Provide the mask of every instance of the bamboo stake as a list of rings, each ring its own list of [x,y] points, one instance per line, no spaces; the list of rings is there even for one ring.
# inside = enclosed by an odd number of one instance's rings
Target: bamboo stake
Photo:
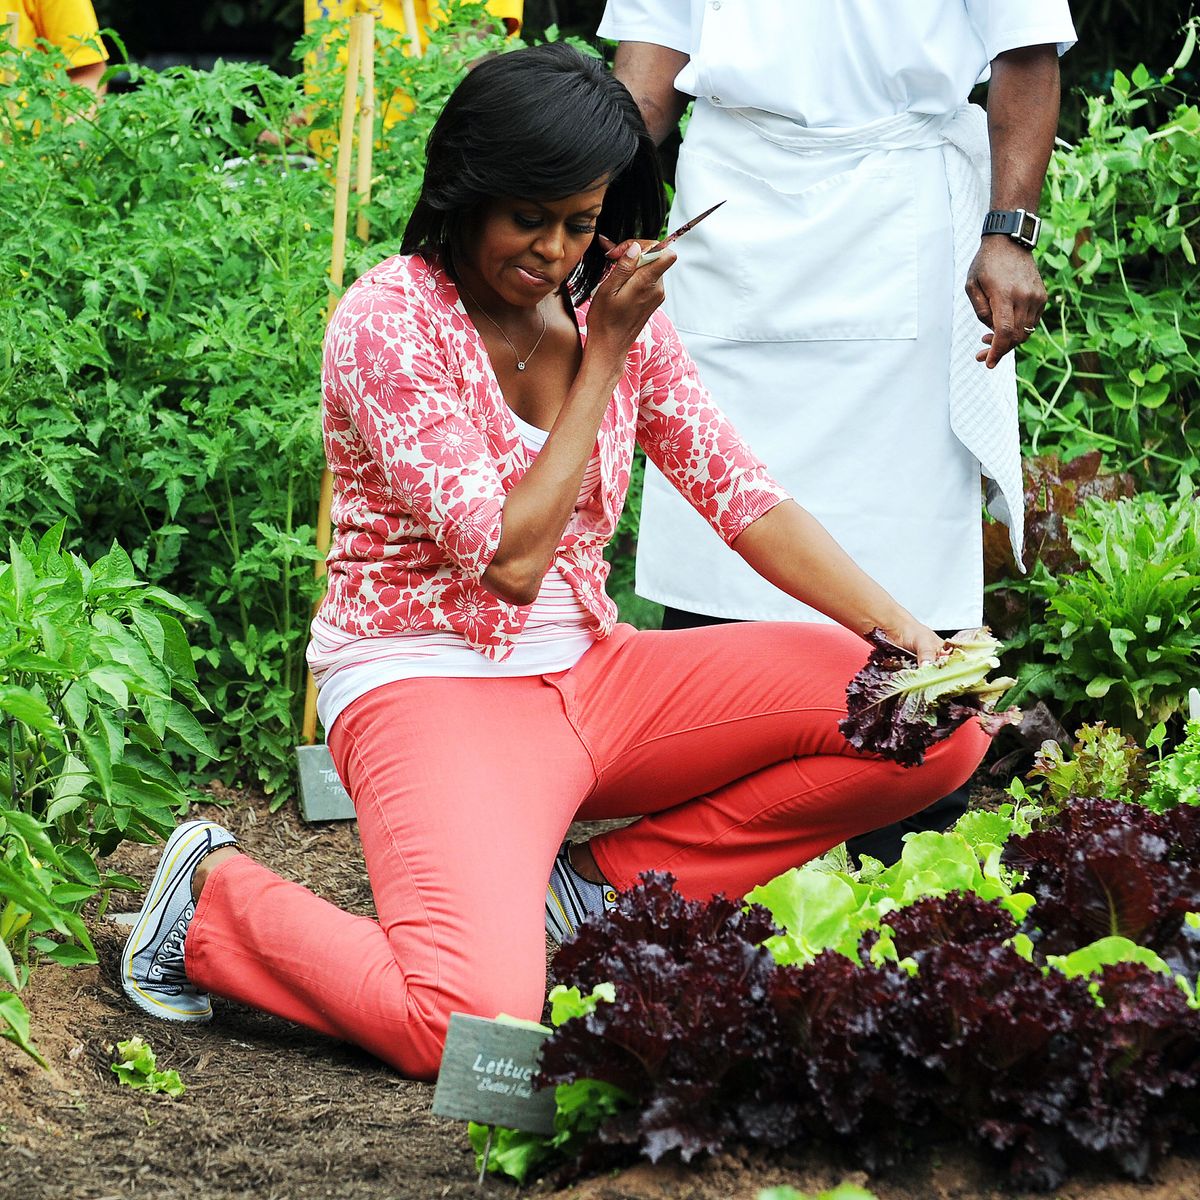
[[[343,280],[344,273],[349,196],[353,149],[355,113],[362,58],[363,16],[357,13],[350,21],[346,82],[342,105],[335,182],[334,224],[330,274],[333,292],[330,298],[327,319],[332,316]]]
[[[405,29],[405,35],[408,40],[407,51],[408,55],[415,57],[421,54],[420,33],[417,22],[413,0],[402,0],[402,11]]]
[[[330,273],[332,291],[327,312],[327,321],[333,314],[344,277],[348,208],[355,124],[355,110],[362,59],[363,35],[363,16],[355,15],[350,20],[345,90],[342,104],[335,183],[334,223]],[[320,554],[314,566],[315,579],[323,579],[327,572],[325,558],[331,542],[332,474],[326,466],[322,474],[315,543]],[[312,745],[316,740],[317,708],[317,688],[310,671],[307,678],[302,734],[305,744]]]
[[[359,241],[365,243],[369,234],[369,221],[367,210],[371,196],[372,162],[374,137],[375,92],[375,16],[366,12],[362,17],[362,38],[360,46],[361,73],[363,92],[359,113],[357,178],[356,183],[356,200],[358,207],[356,234]]]

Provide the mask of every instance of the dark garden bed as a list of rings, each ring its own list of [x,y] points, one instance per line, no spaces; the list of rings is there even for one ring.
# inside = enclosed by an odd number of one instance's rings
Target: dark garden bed
[[[525,1189],[492,1178],[479,1190],[464,1127],[431,1116],[431,1087],[404,1081],[363,1053],[234,1005],[220,1004],[212,1025],[189,1028],[148,1021],[125,1002],[115,970],[123,932],[106,919],[89,921],[101,960],[98,967],[67,968],[43,963],[22,995],[33,1017],[34,1036],[52,1068],[45,1072],[7,1043],[0,1043],[0,1140],[4,1146],[0,1200],[100,1200],[111,1197],[313,1200],[326,1197],[402,1200],[484,1195],[555,1195],[583,1200],[754,1200],[760,1189],[785,1183],[814,1193],[849,1179],[867,1186],[882,1200],[996,1200],[1017,1197],[984,1160],[952,1145],[870,1178],[837,1157],[735,1150],[687,1167],[667,1161],[564,1184],[547,1178]],[[352,911],[372,911],[354,826],[304,827],[289,809],[270,816],[263,801],[232,795],[233,807],[201,811],[233,826],[248,851],[270,866]],[[1195,1200],[1200,1159],[1176,1154],[1160,1163],[1150,1184],[1078,1176],[1052,1193],[1062,1200]],[[177,1100],[121,1088],[109,1069],[115,1044],[139,1033],[151,1041],[161,1066],[178,1070],[188,1090]],[[148,878],[157,850],[126,844],[112,864],[139,878]],[[116,907],[134,908],[137,897],[119,895]]]

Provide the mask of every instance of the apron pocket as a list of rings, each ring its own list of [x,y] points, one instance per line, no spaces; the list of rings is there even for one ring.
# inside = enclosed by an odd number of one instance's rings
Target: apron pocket
[[[794,160],[795,172],[776,172],[772,182],[684,148],[679,158],[676,212],[695,214],[727,195],[730,201],[677,243],[679,262],[667,277],[668,313],[679,329],[707,336],[743,341],[905,340],[917,338],[917,224],[915,176],[909,164],[873,155],[854,168],[812,183],[812,160]]]

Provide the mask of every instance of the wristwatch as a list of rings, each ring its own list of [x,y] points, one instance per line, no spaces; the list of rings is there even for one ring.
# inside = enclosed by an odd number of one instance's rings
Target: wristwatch
[[[986,214],[982,228],[982,235],[997,234],[1007,235],[1020,244],[1032,250],[1036,245],[1040,234],[1041,220],[1038,215],[1023,209],[1015,210],[991,210]]]

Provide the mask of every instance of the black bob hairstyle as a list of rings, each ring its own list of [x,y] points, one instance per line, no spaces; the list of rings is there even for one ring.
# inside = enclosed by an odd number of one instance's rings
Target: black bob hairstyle
[[[429,136],[422,189],[404,231],[401,253],[439,254],[453,275],[455,249],[461,250],[471,218],[498,196],[550,202],[581,192],[605,178],[609,184],[596,228],[616,243],[630,237],[658,237],[666,213],[659,156],[630,92],[596,60],[564,44],[552,43],[506,53],[483,61],[467,74],[449,98]],[[599,281],[607,261],[597,240],[593,240],[569,284],[574,303],[589,295]]]

